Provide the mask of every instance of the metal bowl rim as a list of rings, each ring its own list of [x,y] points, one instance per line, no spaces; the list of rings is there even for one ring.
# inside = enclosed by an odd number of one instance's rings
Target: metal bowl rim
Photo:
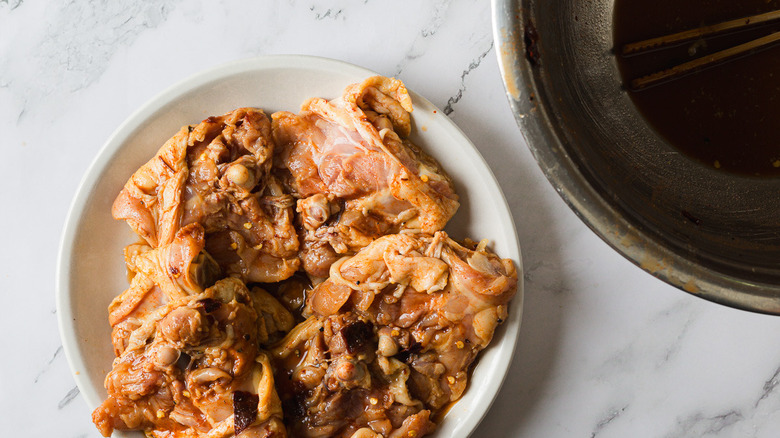
[[[566,151],[564,143],[556,130],[555,123],[536,78],[535,67],[525,57],[525,44],[523,40],[523,24],[529,19],[528,8],[518,6],[530,1],[491,0],[493,29],[496,55],[509,102],[520,130],[531,152],[545,176],[565,202],[580,219],[603,240],[627,259],[647,272],[673,286],[701,298],[735,308],[766,314],[780,315],[780,285],[761,283],[724,274],[702,265],[656,241],[650,233],[630,221],[600,195],[577,167]],[[522,98],[525,93],[534,93],[534,103],[530,104],[528,98]]]

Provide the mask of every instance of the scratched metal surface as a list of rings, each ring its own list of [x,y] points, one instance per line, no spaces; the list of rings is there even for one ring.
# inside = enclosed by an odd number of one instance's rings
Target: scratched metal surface
[[[612,0],[493,0],[494,39],[507,94],[517,121],[534,155],[550,182],[579,217],[610,245],[641,268],[683,290],[728,306],[780,315],[780,181],[732,175],[709,168],[680,154],[645,123],[622,88],[612,49]]]

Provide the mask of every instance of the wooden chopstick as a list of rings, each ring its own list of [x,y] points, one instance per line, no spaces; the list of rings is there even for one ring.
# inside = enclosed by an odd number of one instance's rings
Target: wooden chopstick
[[[622,51],[622,55],[629,55],[648,50],[659,48],[664,46],[718,33],[729,30],[733,30],[757,24],[780,19],[780,10],[775,10],[769,12],[701,27],[668,35],[662,36],[624,45]]]
[[[756,49],[761,48],[775,42],[780,41],[780,31],[765,36],[734,47],[695,59],[662,71],[638,78],[631,81],[631,89],[638,90],[695,71],[710,65],[715,64]]]

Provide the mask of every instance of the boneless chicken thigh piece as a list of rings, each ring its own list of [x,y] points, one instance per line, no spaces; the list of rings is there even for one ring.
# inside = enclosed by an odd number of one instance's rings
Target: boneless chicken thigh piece
[[[409,366],[396,359],[378,354],[377,338],[372,324],[361,319],[357,315],[348,312],[327,317],[313,316],[297,326],[270,352],[276,371],[276,379],[290,434],[297,437],[316,438],[336,437],[351,438],[383,437],[392,438],[415,436],[421,437],[433,431],[436,425],[431,421],[431,411],[425,408],[424,403],[411,397],[406,385],[410,374]]]
[[[176,135],[166,142],[153,158],[132,175],[115,201],[112,210],[114,218],[125,220],[152,248],[170,244],[179,228],[195,223],[200,224],[206,232],[206,248],[226,273],[248,281],[271,282],[283,280],[298,270],[298,237],[292,224],[294,200],[283,192],[281,184],[269,174],[274,150],[270,119],[259,109],[241,108],[219,117],[210,117],[197,125],[183,127]]]
[[[497,327],[507,316],[507,306],[517,289],[517,273],[513,261],[500,258],[488,250],[485,243],[460,245],[441,232],[433,234],[399,234],[380,237],[352,257],[344,257],[330,267],[330,277],[310,291],[304,314],[309,316],[270,350],[288,426],[296,436],[360,438],[422,436],[431,432],[447,405],[459,399],[466,387],[470,365],[491,340]]]
[[[329,278],[312,290],[307,303],[307,314],[326,318],[348,311],[372,326],[377,340],[376,354],[399,362],[409,368],[408,391],[413,399],[421,400],[426,408],[435,411],[460,398],[467,385],[468,370],[478,353],[489,344],[497,327],[507,316],[507,306],[517,289],[517,273],[512,260],[500,258],[486,248],[486,242],[464,246],[452,240],[443,232],[437,232],[433,236],[400,234],[379,238],[352,257],[339,260],[331,268]]]
[[[214,282],[212,261],[202,251],[204,245],[203,230],[199,224],[191,224],[179,230],[171,243],[155,249],[141,245],[127,250],[130,270],[134,270],[130,288],[114,300],[109,308],[116,358],[104,382],[109,396],[93,413],[93,420],[103,436],[110,436],[113,430],[139,429],[154,437],[286,437],[280,402],[276,392],[269,357],[258,348],[279,330],[289,331],[293,317],[278,314],[279,303],[261,303],[273,298],[268,295],[250,293],[239,279],[229,278]]]
[[[402,83],[395,79],[377,76],[348,87],[340,98],[329,101],[319,98],[310,99],[303,104],[300,113],[278,112],[273,115],[273,133],[279,149],[274,164],[283,183],[297,199],[298,223],[302,246],[300,256],[304,270],[314,277],[326,277],[331,264],[343,255],[353,254],[378,237],[407,230],[431,233],[442,229],[458,208],[458,203],[452,182],[438,163],[408,140],[411,129],[410,113],[412,109],[411,98]]]

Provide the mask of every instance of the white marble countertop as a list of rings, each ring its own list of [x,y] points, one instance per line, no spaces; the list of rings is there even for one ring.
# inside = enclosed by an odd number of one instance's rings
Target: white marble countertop
[[[62,352],[54,300],[54,274],[59,240],[67,210],[82,175],[111,132],[140,105],[170,85],[198,71],[235,59],[266,54],[310,54],[348,61],[400,79],[444,110],[477,145],[503,186],[516,221],[524,256],[526,295],[525,314],[517,351],[503,390],[474,436],[583,437],[776,437],[780,432],[780,318],[741,312],[698,299],[666,285],[623,259],[584,226],[550,187],[531,156],[512,117],[498,71],[487,1],[306,2],[182,1],[67,1],[0,0],[0,164],[2,209],[0,227],[6,236],[0,248],[0,290],[5,304],[0,311],[3,358],[0,371],[0,436],[99,437]]]

